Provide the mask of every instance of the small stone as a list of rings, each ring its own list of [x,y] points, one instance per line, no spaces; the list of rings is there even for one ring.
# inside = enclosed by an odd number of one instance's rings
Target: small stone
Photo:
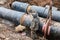
[[[6,37],[2,34],[0,34],[0,38],[4,38]]]
[[[22,36],[26,36],[26,33],[24,32],[21,33]]]
[[[8,1],[6,0],[0,0],[0,4],[3,4]]]
[[[15,31],[17,32],[22,31],[25,29],[25,26],[17,25],[19,26],[15,27]]]
[[[5,38],[5,40],[9,40],[9,38]]]

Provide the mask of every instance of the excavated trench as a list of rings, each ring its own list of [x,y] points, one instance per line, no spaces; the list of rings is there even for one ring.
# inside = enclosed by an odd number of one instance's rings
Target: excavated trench
[[[32,40],[32,38],[30,38],[30,35],[29,32],[27,31],[29,33],[23,32],[23,33],[17,33],[17,32],[15,32],[15,30],[14,31],[15,27],[17,26],[13,23],[10,21],[0,18],[0,40]],[[50,0],[0,0],[0,6],[5,7],[11,9],[10,5],[11,6],[11,3],[15,1],[25,2],[31,4],[31,5],[37,5],[37,6],[45,6],[45,5],[49,5]],[[57,7],[58,9],[60,9],[60,6],[59,5],[60,5],[60,1],[59,0],[54,0],[54,6]],[[52,21],[51,25],[60,26],[60,23],[59,22]],[[39,35],[37,35],[37,38],[35,40],[47,40],[45,38],[41,37]],[[40,17],[40,19],[44,24],[46,20],[45,18],[42,18]],[[28,34],[27,36],[26,35],[22,35],[22,34]],[[1,2],[1,1],[3,1]],[[22,35],[22,36],[21,35]],[[24,36],[24,37],[23,37]],[[29,36],[29,37],[28,36]]]

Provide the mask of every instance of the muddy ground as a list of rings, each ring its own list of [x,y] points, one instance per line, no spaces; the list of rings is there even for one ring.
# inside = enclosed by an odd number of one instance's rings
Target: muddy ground
[[[29,35],[25,36],[27,35],[22,35],[22,33],[19,33],[15,32],[15,26],[16,28],[15,24],[10,21],[0,18],[0,40],[31,40],[33,39],[27,36]],[[49,4],[50,0],[17,0],[17,1],[24,2],[28,3],[32,5],[45,6],[47,4]],[[2,6],[8,8],[12,8],[10,6],[13,1],[14,1],[16,0],[0,0],[0,6]],[[54,6],[55,6],[59,8],[60,8],[60,6],[58,5],[60,5],[59,1],[60,3],[60,1],[56,0],[54,0]],[[52,25],[59,26],[60,26],[60,23],[58,22],[52,21]],[[42,37],[38,36],[38,38],[34,40],[47,40]],[[45,23],[46,19],[42,18],[40,18],[41,21]],[[4,1],[4,3],[1,3],[1,1]],[[26,34],[29,34],[25,32],[23,32]]]

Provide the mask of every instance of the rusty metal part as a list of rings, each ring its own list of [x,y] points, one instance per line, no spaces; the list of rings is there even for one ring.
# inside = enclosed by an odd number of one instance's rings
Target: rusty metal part
[[[22,25],[24,21],[25,20],[24,15],[27,15],[25,14],[21,17],[20,22],[21,26]]]
[[[45,38],[48,34],[49,36],[50,30],[49,28],[51,19],[50,17],[46,24],[44,24],[42,30],[44,34],[44,36]]]
[[[52,17],[52,0],[50,2],[50,8],[48,14],[49,12],[49,17],[46,18],[48,19],[46,24],[45,25],[44,33],[44,37],[47,37],[45,36],[49,34],[48,33],[49,27],[51,23],[50,24]]]
[[[36,12],[31,10],[32,13],[31,14],[33,17],[33,19],[30,27],[31,31],[31,38],[33,38],[33,40],[36,40],[34,38],[34,34],[36,31],[37,29],[38,31],[38,25],[40,21],[38,16],[38,12],[37,14]]]
[[[50,3],[49,15],[49,16],[48,22],[49,20],[48,24],[47,29],[48,30],[51,23],[52,17],[52,12],[53,0],[51,0]],[[45,32],[47,33],[49,31]]]
[[[31,8],[31,6],[28,6],[27,9],[26,13],[27,12],[28,14]]]

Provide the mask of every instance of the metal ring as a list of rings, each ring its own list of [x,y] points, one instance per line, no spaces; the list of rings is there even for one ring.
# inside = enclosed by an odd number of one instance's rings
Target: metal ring
[[[21,26],[22,25],[25,19],[24,16],[28,14],[25,14],[21,17],[20,22]]]
[[[26,12],[29,13],[29,12],[31,8],[30,4],[27,8]]]

